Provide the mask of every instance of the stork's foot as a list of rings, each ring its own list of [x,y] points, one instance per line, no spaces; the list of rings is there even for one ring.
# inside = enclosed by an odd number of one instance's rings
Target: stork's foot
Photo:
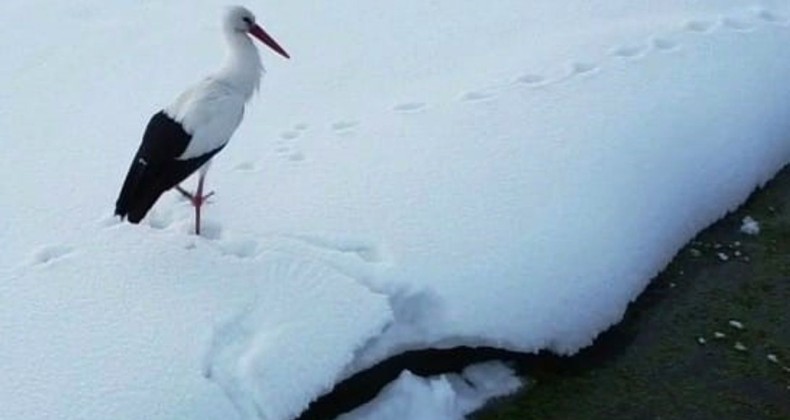
[[[208,198],[214,195],[214,192],[212,191],[204,195],[203,190],[205,173],[201,173],[199,179],[196,193],[193,194],[188,192],[179,185],[175,187],[177,191],[191,202],[195,210],[195,234],[199,236],[200,235],[201,219],[201,208],[203,204],[207,203]]]
[[[178,192],[189,201],[191,202],[194,207],[198,208],[204,204],[208,203],[208,199],[215,194],[214,190],[204,195],[193,194],[189,192],[180,186],[181,185],[175,187]]]

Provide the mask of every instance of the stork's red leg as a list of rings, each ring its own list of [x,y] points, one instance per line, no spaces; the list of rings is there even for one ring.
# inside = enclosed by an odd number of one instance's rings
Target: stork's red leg
[[[196,235],[200,235],[201,217],[201,208],[203,204],[207,202],[208,198],[214,195],[213,190],[204,196],[203,194],[205,174],[200,172],[197,189],[195,194],[190,193],[179,185],[175,187],[177,191],[190,201],[195,209],[195,231]]]
[[[205,173],[201,172],[199,178],[197,189],[193,199],[193,204],[195,208],[195,231],[196,235],[200,236],[201,216],[200,209],[204,201],[203,193],[203,189]]]
[[[201,173],[199,176],[198,184],[196,193],[192,197],[192,202],[195,209],[195,231],[196,235],[200,235],[201,217],[201,208],[203,204],[207,202],[208,198],[209,198],[215,194],[213,190],[205,195],[203,195],[204,185],[205,173]]]

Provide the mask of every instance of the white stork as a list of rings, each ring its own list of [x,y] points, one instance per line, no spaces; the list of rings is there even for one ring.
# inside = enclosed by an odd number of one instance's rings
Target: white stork
[[[213,193],[203,194],[204,179],[211,160],[227,143],[241,121],[246,103],[259,86],[261,74],[264,70],[257,50],[248,34],[255,37],[285,58],[290,58],[286,51],[256,23],[254,15],[248,10],[237,5],[228,9],[223,19],[223,32],[228,45],[228,52],[223,66],[215,73],[184,92],[170,105],[153,116],[147,125],[142,142],[133,160],[116,203],[115,214],[134,223],[139,223],[162,194],[174,187],[191,201],[195,209],[195,233],[200,235],[200,208]],[[192,195],[177,185],[199,169],[198,190]]]

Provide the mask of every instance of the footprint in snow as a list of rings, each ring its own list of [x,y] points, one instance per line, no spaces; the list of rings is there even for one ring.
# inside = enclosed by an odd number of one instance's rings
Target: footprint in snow
[[[467,102],[478,102],[493,98],[494,94],[489,92],[481,91],[473,91],[465,93],[461,96],[461,100]]]
[[[571,75],[578,75],[587,74],[592,72],[598,69],[598,68],[595,64],[586,62],[577,62],[572,64],[571,69]]]
[[[788,18],[782,16],[771,11],[765,9],[756,11],[757,18],[765,22],[776,24],[786,25],[789,21]]]
[[[305,123],[299,123],[293,126],[294,130],[300,131],[304,131],[308,129],[309,127],[309,125]]]
[[[281,144],[275,148],[275,152],[276,152],[279,154],[286,154],[291,150],[288,146]]]
[[[279,137],[284,140],[293,140],[299,137],[301,132],[297,131],[292,131],[288,131],[282,132]]]
[[[515,82],[517,83],[530,86],[535,86],[545,84],[546,80],[544,76],[529,73],[518,77]]]
[[[235,171],[244,172],[251,172],[256,170],[256,167],[254,162],[250,161],[246,161],[238,164],[233,167],[234,172]]]
[[[280,144],[275,148],[275,152],[282,158],[292,162],[299,162],[305,160],[306,157],[304,153],[292,147],[286,145]]]
[[[289,161],[295,162],[299,162],[304,161],[306,157],[303,152],[299,151],[291,151],[293,152],[287,154],[287,157]]]
[[[44,265],[64,257],[75,251],[75,248],[65,245],[52,245],[43,247],[35,252],[33,255],[33,263],[39,265]]]
[[[669,51],[677,49],[679,47],[679,43],[673,39],[660,37],[652,39],[652,44],[655,49],[661,51]]]
[[[611,51],[611,54],[616,57],[627,59],[631,58],[635,58],[643,54],[647,50],[647,46],[634,44],[635,45],[625,45],[618,47]]]
[[[691,32],[700,33],[708,33],[713,29],[715,25],[713,21],[699,20],[694,20],[686,23],[684,27],[687,31]]]
[[[741,32],[745,32],[750,31],[755,29],[755,25],[744,20],[733,18],[726,17],[721,20],[722,27],[727,29]]]
[[[402,103],[397,105],[393,107],[393,110],[398,112],[405,113],[417,112],[425,108],[426,104],[423,102],[408,102],[406,103]]]
[[[331,129],[337,134],[349,134],[353,132],[353,129],[359,125],[359,122],[355,121],[339,121],[331,124]]]

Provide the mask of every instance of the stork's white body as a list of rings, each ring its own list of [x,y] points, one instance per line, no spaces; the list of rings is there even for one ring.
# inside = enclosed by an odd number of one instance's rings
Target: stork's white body
[[[248,36],[230,28],[226,25],[223,30],[228,46],[228,52],[223,66],[218,72],[185,91],[169,106],[165,108],[165,113],[183,126],[185,131],[192,136],[186,150],[178,159],[188,159],[204,155],[225,145],[240,124],[244,113],[244,106],[258,88],[264,71],[258,51]]]

